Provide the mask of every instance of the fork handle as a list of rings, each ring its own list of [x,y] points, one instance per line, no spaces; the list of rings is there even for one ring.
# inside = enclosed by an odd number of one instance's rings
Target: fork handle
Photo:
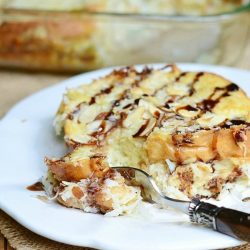
[[[190,203],[189,209],[189,213],[191,221],[200,224],[204,224],[211,227],[215,230],[219,232],[241,240],[250,242],[250,214],[245,213],[237,210],[230,209],[223,207],[218,207],[209,203],[199,201],[198,199],[193,199]]]

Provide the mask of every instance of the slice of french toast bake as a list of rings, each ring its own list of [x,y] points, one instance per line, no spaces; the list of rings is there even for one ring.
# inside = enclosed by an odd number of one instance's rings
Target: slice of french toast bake
[[[128,67],[113,71],[109,75],[93,81],[91,84],[68,90],[65,94],[55,119],[55,126],[57,134],[63,134],[66,144],[70,147],[70,152],[60,159],[46,159],[48,174],[44,182],[50,192],[56,194],[58,201],[67,206],[80,208],[84,211],[110,213],[115,215],[130,213],[136,209],[141,201],[140,191],[137,187],[129,186],[121,175],[111,168],[115,166],[129,166],[142,169],[152,175],[163,192],[172,197],[179,198],[189,198],[194,197],[219,199],[232,189],[236,188],[243,193],[249,186],[250,160],[250,100],[242,90],[235,84],[218,75],[205,72],[183,72],[174,65],[168,65],[159,69],[145,67],[141,72],[132,67]]]

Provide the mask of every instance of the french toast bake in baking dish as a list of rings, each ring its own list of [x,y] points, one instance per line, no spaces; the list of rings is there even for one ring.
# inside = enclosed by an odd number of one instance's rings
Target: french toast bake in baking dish
[[[238,61],[246,44],[250,19],[249,14],[250,4],[249,0],[122,0],[42,0],[0,0],[0,67],[6,67],[65,72],[80,72],[110,66],[166,62],[193,62],[232,65]]]
[[[126,13],[149,13],[180,14],[202,15],[220,13],[224,12],[231,11],[236,8],[247,4],[250,0],[199,0],[201,1],[193,0],[156,0],[158,1],[150,0],[122,0],[118,1],[114,0],[73,0],[69,1],[65,0],[46,0],[42,2],[38,0],[0,0],[0,7],[10,8],[29,9],[51,10],[58,11],[65,11],[80,10],[96,12]]]
[[[60,159],[46,158],[49,173],[44,178],[43,182],[48,194],[55,195],[58,201],[66,206],[78,208],[88,212],[100,212],[115,215],[133,213],[141,203],[140,188],[132,186],[116,171],[111,167],[120,166],[129,166],[141,169],[150,174],[164,193],[173,198],[189,199],[195,197],[220,200],[232,190],[236,188],[242,192],[249,188],[250,160],[250,100],[243,91],[234,83],[218,75],[206,72],[184,72],[174,65],[168,65],[159,69],[155,69],[146,67],[140,71],[133,67],[127,67],[116,70],[105,76],[94,81],[88,85],[83,85],[66,91],[56,116],[54,124],[57,134],[63,134],[65,141],[69,148],[69,153]]]

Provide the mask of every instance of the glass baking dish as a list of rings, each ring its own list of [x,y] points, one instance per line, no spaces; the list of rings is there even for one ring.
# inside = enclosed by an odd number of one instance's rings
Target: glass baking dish
[[[146,14],[131,14],[76,12],[62,12],[4,9],[0,9],[0,67],[17,68],[36,70],[71,72],[85,71],[107,66],[162,62],[195,62],[215,64],[233,65],[239,60],[247,42],[250,19],[249,10],[250,4],[232,12],[222,14],[205,16],[173,16]]]

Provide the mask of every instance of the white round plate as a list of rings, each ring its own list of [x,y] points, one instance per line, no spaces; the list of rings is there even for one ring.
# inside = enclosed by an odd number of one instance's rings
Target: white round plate
[[[44,156],[58,156],[63,154],[65,150],[62,141],[55,137],[52,125],[52,120],[66,87],[73,87],[90,82],[93,78],[97,78],[111,71],[111,69],[103,69],[96,71],[79,75],[54,86],[41,91],[25,99],[12,108],[0,123],[0,208],[21,224],[36,233],[56,241],[74,245],[113,250],[126,250],[131,249],[143,250],[152,249],[156,250],[177,249],[214,249],[230,247],[241,244],[241,242],[204,227],[196,226],[187,223],[183,216],[167,212],[167,219],[151,215],[144,218],[122,217],[111,218],[102,215],[88,214],[79,210],[66,208],[53,201],[45,202],[37,198],[38,193],[29,191],[25,188],[39,179],[47,171],[43,161]],[[181,69],[187,71],[210,71],[221,75],[240,85],[246,92],[250,93],[250,72],[232,68],[192,64],[178,64]],[[157,68],[161,65],[153,65]]]

